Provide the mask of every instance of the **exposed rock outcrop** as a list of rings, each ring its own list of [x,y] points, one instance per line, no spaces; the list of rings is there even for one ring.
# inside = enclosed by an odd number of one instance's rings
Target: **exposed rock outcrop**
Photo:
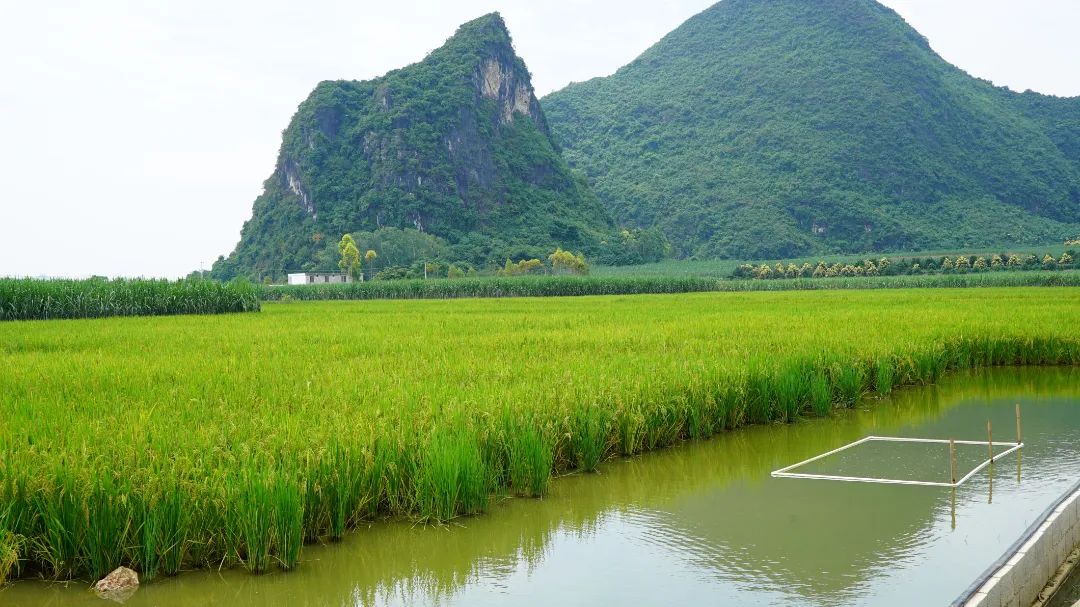
[[[93,590],[102,598],[122,603],[130,598],[138,588],[139,584],[138,574],[134,570],[121,566],[112,571],[93,586]]]

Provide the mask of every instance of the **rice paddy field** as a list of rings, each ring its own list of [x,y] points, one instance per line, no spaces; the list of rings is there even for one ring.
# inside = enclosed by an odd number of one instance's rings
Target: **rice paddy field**
[[[554,474],[594,470],[604,459],[645,451],[751,424],[791,422],[849,407],[867,394],[888,394],[897,385],[933,382],[948,370],[995,365],[1074,365],[1080,362],[1080,288],[1062,287],[649,295],[600,297],[266,303],[259,314],[32,321],[0,325],[0,574],[94,579],[121,563],[135,567],[145,579],[189,569],[241,566],[252,571],[296,567],[305,541],[339,538],[352,527],[383,516],[442,522],[488,509],[494,495],[544,495]]]

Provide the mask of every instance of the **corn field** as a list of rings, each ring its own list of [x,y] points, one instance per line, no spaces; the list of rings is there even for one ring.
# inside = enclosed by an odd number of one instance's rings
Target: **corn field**
[[[362,523],[388,516],[438,522],[485,511],[497,495],[542,496],[555,473],[594,470],[601,461],[709,436],[746,424],[785,423],[851,406],[866,394],[886,394],[897,386],[932,382],[950,370],[993,365],[1074,365],[1080,362],[1080,288],[987,288],[760,293],[709,293],[607,297],[342,302],[266,303],[261,314],[122,318],[0,323],[0,574],[93,579],[124,563],[147,579],[196,567],[242,566],[254,572],[299,566],[304,543],[336,538]]]
[[[260,285],[260,298],[265,301],[487,298],[651,294],[707,292],[908,288],[945,288],[1041,286],[1080,286],[1080,271],[1061,271],[1052,273],[1018,272],[1004,272],[958,275],[929,275],[790,279],[782,281],[736,280],[689,276],[645,277],[588,277],[566,276],[494,277],[454,279],[369,281],[360,283],[311,285]]]
[[[91,318],[114,316],[142,316],[188,314],[209,314],[254,311],[259,311],[258,291],[252,284],[239,282],[221,283],[205,280],[155,280],[103,279],[67,280],[0,279],[0,321],[16,320]]]

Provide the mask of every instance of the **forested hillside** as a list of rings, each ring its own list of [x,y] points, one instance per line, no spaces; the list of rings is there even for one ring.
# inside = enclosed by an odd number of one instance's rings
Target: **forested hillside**
[[[546,118],[534,94],[526,65],[516,56],[505,24],[497,13],[463,24],[452,38],[420,62],[371,81],[323,81],[301,105],[284,134],[276,170],[266,182],[234,253],[213,265],[218,279],[241,275],[281,278],[285,272],[306,269],[334,269],[334,262],[319,254],[347,233],[391,227],[423,231],[450,244],[449,257],[478,263],[549,254],[556,246],[593,253],[614,230],[608,215],[581,175],[570,171],[552,140]]]
[[[780,257],[831,251],[919,249],[1059,241],[1080,231],[1080,100],[1014,93],[969,76],[935,54],[926,40],[893,11],[871,0],[724,0],[691,19],[612,76],[574,84],[543,99],[541,103],[570,163],[586,172],[617,222],[644,227],[659,226],[684,254],[744,258]]]

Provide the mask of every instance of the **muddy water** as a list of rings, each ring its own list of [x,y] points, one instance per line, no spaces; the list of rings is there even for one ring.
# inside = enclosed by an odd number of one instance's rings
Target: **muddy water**
[[[237,571],[189,573],[145,585],[126,604],[130,606],[230,605],[562,605],[946,605],[962,592],[1054,499],[1080,477],[1080,369],[1007,369],[953,376],[935,387],[901,390],[888,400],[865,400],[857,410],[828,419],[789,425],[750,428],[637,458],[609,462],[597,473],[559,478],[543,500],[505,499],[484,516],[464,519],[443,528],[397,522],[373,524],[332,545],[307,547],[298,571],[254,576]],[[981,472],[958,489],[769,477],[769,472],[869,435],[985,440],[987,419],[991,419],[999,442],[1015,438],[1014,403],[1022,404],[1025,448]],[[853,453],[834,465],[896,478],[948,480],[948,454],[921,446],[906,453],[890,446]],[[1,605],[103,605],[81,585],[22,580],[0,592]],[[959,453],[959,467],[975,466],[983,454]]]

